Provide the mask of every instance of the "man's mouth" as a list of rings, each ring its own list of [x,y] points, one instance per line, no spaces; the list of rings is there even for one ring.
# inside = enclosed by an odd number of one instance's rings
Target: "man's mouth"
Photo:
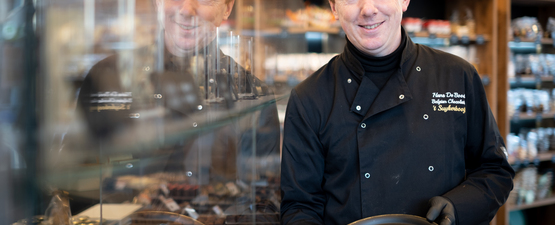
[[[188,25],[176,24],[183,29],[187,30],[191,30],[196,28],[199,26]]]
[[[362,27],[366,29],[373,29],[379,26],[385,22],[381,22],[373,25],[360,25],[358,26]]]

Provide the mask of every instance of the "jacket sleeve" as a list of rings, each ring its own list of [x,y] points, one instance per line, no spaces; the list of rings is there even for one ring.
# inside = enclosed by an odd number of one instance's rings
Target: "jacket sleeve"
[[[325,202],[325,195],[322,188],[324,169],[324,160],[323,147],[318,137],[316,126],[310,122],[315,120],[314,116],[309,116],[294,89],[291,93],[287,108],[284,129],[281,178],[281,191],[282,195],[281,210],[282,224],[323,224],[323,218]],[[313,109],[310,113],[314,113]]]
[[[495,119],[492,114],[487,101],[485,92],[479,76],[474,69],[470,79],[466,86],[467,128],[467,137],[465,149],[465,157],[466,177],[465,181],[444,195],[455,205],[457,225],[477,225],[488,224],[493,218],[498,210],[505,202],[513,186],[514,171],[508,162],[503,140],[499,132]]]

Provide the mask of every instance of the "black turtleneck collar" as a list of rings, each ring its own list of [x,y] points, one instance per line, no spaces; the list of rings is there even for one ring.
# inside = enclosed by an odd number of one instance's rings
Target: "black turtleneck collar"
[[[369,77],[376,86],[381,89],[385,84],[391,75],[399,68],[402,57],[402,54],[406,44],[407,38],[405,32],[401,32],[401,42],[399,46],[395,51],[388,55],[381,57],[377,57],[369,55],[363,52],[358,49],[347,38],[347,47],[350,53],[359,61],[361,65],[364,70],[364,75]]]

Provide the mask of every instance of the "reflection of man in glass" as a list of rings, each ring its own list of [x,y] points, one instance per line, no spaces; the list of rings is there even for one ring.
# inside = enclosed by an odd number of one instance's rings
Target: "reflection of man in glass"
[[[173,1],[155,0],[159,13],[163,8],[165,34],[164,34],[166,46],[171,53],[176,56],[183,56],[198,46],[211,41],[215,38],[216,32],[216,27],[220,26],[222,22],[228,18],[231,12],[235,0],[171,0]]]
[[[277,156],[279,166],[279,125],[275,104],[269,104],[261,110],[242,114],[232,122],[225,122],[223,127],[211,121],[211,111],[218,115],[257,105],[256,100],[241,100],[238,96],[244,90],[256,93],[256,98],[261,99],[274,95],[256,77],[239,66],[230,57],[223,55],[215,42],[216,30],[230,15],[235,0],[155,0],[157,14],[164,27],[163,71],[149,72],[149,79],[138,79],[140,73],[148,70],[131,70],[132,88],[126,88],[124,76],[128,69],[122,61],[126,60],[124,53],[115,55],[101,61],[92,68],[86,78],[80,92],[78,101],[90,129],[95,139],[110,140],[122,133],[139,130],[133,126],[155,121],[140,110],[156,108],[161,102],[164,107],[164,120],[162,124],[166,127],[182,123],[190,126],[184,129],[185,137],[179,140],[172,138],[166,138],[162,150],[156,150],[156,156],[165,155],[168,159],[156,165],[148,165],[137,174],[143,175],[162,171],[187,175],[184,182],[203,185],[224,184],[224,188],[229,187],[229,183],[241,179],[271,179],[266,174],[242,177],[241,171],[243,165],[254,165],[257,159],[264,158],[268,164],[266,156]],[[140,68],[156,68],[151,64],[143,63],[158,57],[138,49],[133,52],[135,57],[132,65],[140,64]],[[228,95],[217,92],[224,101],[209,101],[209,91],[213,91],[215,87]],[[148,93],[149,88],[153,90],[151,94],[138,95],[135,91]],[[149,130],[160,124],[155,122],[152,126],[139,128]],[[215,128],[206,129],[202,124],[212,124]],[[102,99],[103,93],[110,93],[111,97]],[[215,80],[207,79],[211,70]],[[197,123],[196,118],[203,118],[208,120]],[[130,99],[132,95],[132,102],[118,101],[122,99]],[[229,74],[230,70],[246,75]],[[206,86],[206,83],[217,83],[214,87]],[[242,193],[233,193],[235,198],[240,197]],[[166,131],[162,134],[167,135],[176,134]],[[122,107],[110,108],[121,103]],[[145,142],[136,137],[136,142]],[[236,102],[230,107],[229,101]],[[206,62],[214,62],[220,65],[210,64]],[[239,83],[247,85],[237,87]],[[262,199],[271,198],[263,195]],[[146,158],[142,155],[136,158]],[[200,133],[193,132],[201,129]]]

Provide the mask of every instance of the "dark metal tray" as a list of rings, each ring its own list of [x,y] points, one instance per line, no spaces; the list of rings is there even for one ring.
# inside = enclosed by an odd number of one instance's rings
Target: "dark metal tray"
[[[428,219],[418,216],[402,214],[385,214],[387,215],[382,215],[365,218],[354,222],[348,225],[438,225],[435,223],[431,223],[426,220]]]

